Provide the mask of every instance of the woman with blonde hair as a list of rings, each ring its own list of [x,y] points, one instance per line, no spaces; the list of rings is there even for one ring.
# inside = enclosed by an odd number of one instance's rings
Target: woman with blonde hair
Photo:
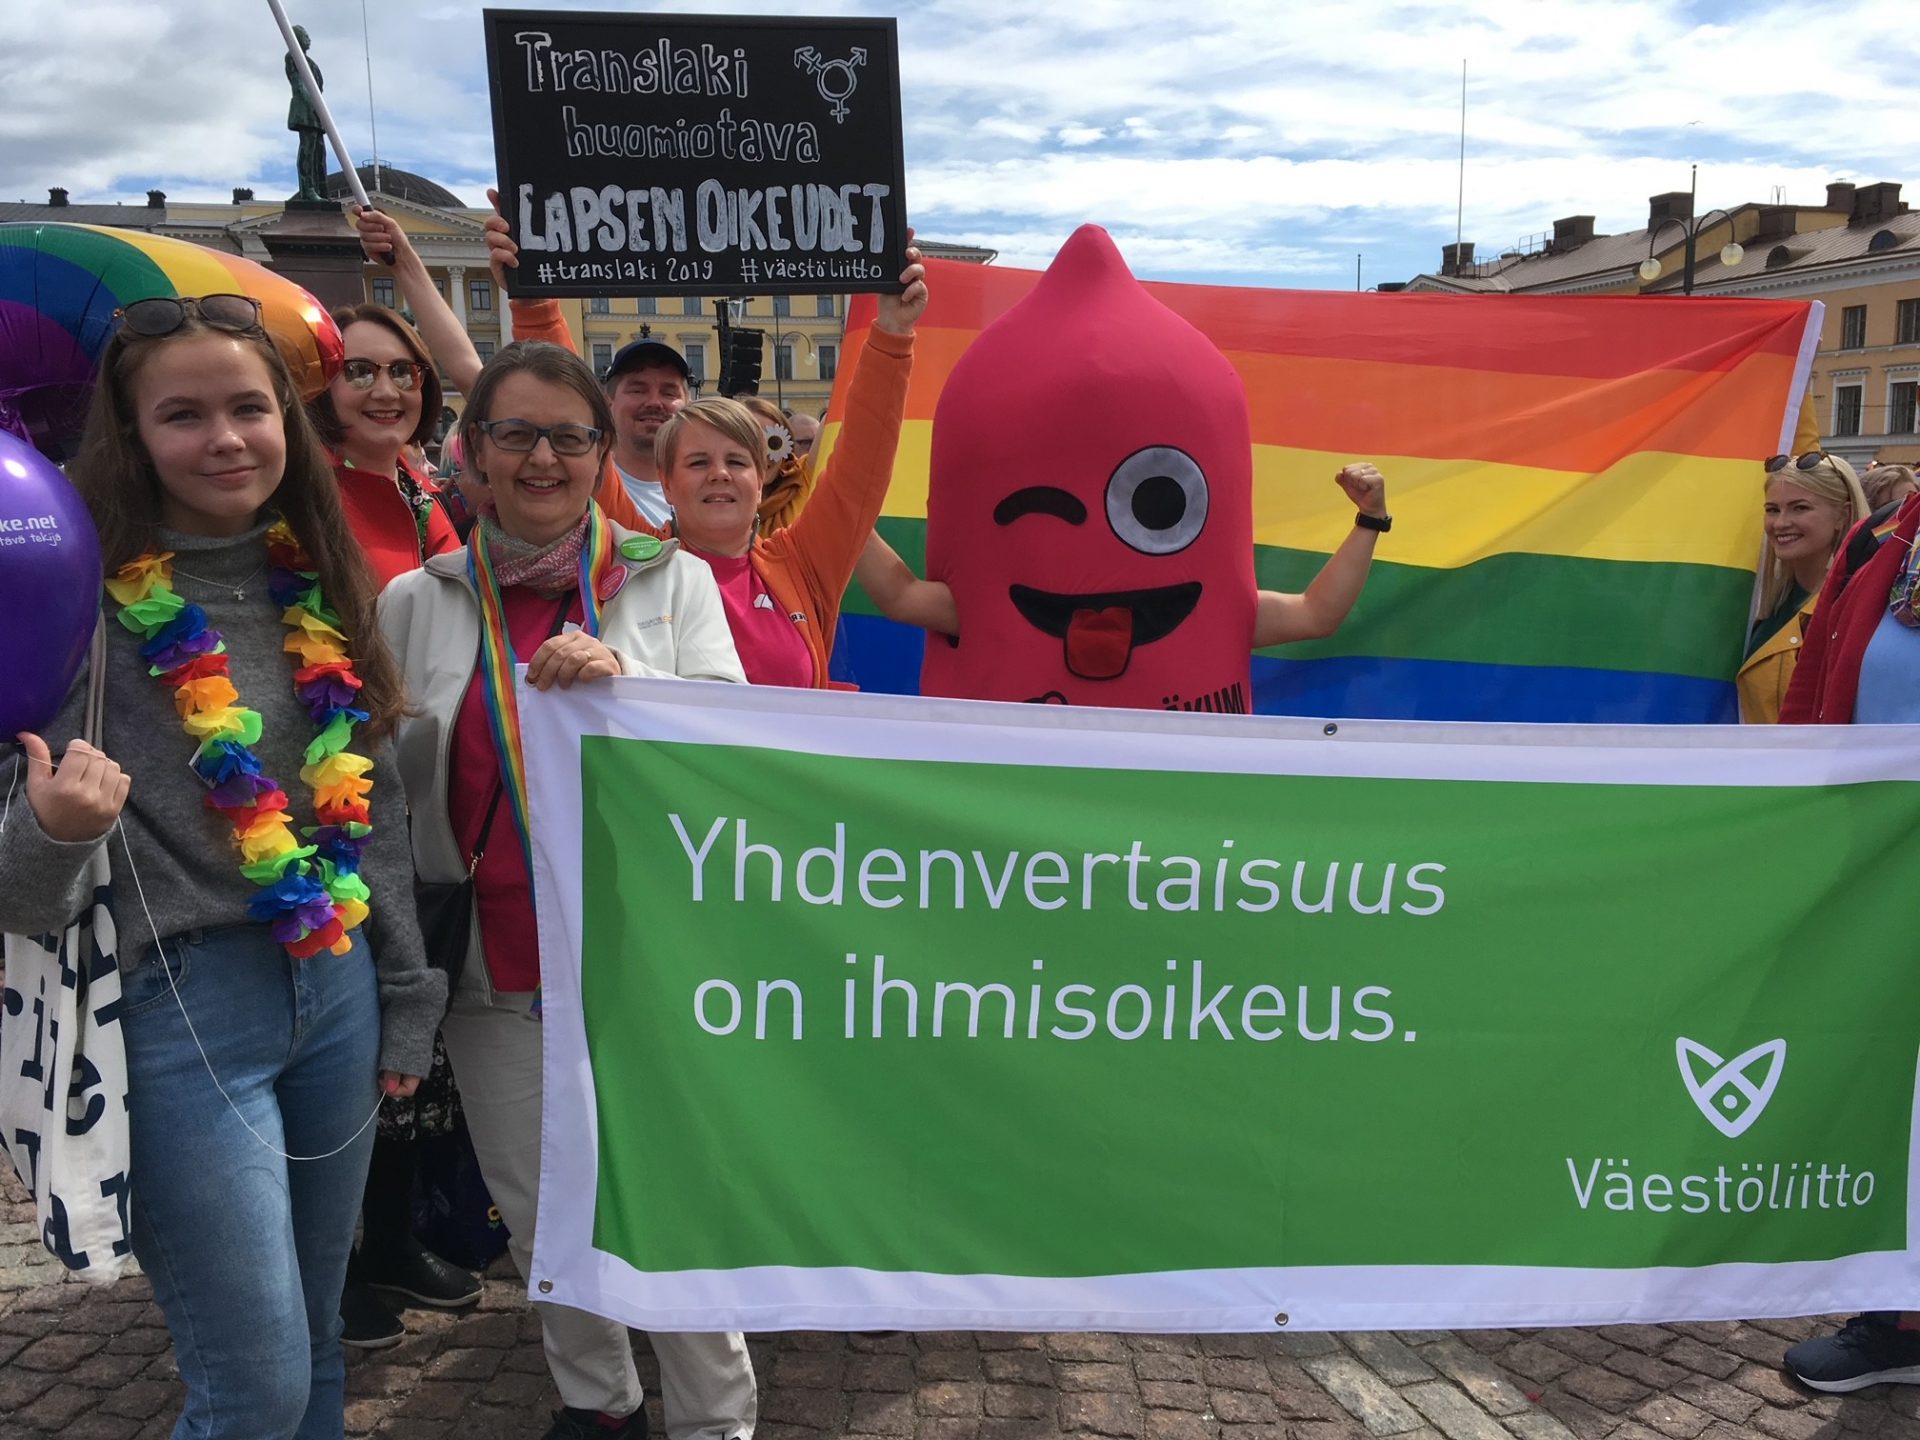
[[[1898,505],[1916,490],[1915,470],[1912,466],[1888,463],[1872,465],[1861,478],[1861,486],[1873,511]]]
[[[1859,480],[1847,460],[1814,450],[1799,456],[1777,455],[1765,461],[1764,522],[1767,549],[1760,576],[1760,603],[1736,680],[1742,723],[1777,723],[1815,603],[1833,560],[1848,533],[1871,512]]]

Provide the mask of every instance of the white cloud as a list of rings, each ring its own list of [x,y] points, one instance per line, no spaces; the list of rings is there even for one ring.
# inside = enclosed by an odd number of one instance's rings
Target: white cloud
[[[1058,8],[1025,1],[733,0],[723,8],[750,13],[899,14],[910,207],[923,234],[994,246],[1010,263],[1041,264],[1079,221],[1107,222],[1141,274],[1233,279],[1256,284],[1349,284],[1356,249],[1370,281],[1430,270],[1455,232],[1462,58],[1468,65],[1465,235],[1492,253],[1568,214],[1594,214],[1602,232],[1642,225],[1648,194],[1686,187],[1690,162],[1701,162],[1701,208],[1771,196],[1818,201],[1828,179],[1905,180],[1920,204],[1919,120],[1920,34],[1904,0],[1834,4],[1720,0],[1486,0],[1470,9],[1437,0],[1351,0],[1336,6],[1167,7],[1161,0],[1085,0]],[[0,54],[0,198],[36,198],[62,184],[79,200],[138,199],[154,184],[181,198],[224,197],[231,185],[252,184],[263,196],[290,190],[292,148],[277,32],[263,6],[223,0],[8,0],[11,34],[32,38]],[[478,0],[436,0],[379,10],[372,66],[382,155],[477,201],[493,166]],[[371,149],[358,6],[331,5],[306,18],[338,118],[357,152]],[[634,8],[621,0],[568,0],[598,8]]]

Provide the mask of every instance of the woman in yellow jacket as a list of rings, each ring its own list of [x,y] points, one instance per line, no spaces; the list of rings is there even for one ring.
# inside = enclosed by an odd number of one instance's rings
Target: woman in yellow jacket
[[[1776,723],[1817,597],[1834,558],[1847,535],[1870,512],[1858,477],[1847,461],[1817,450],[1795,457],[1778,454],[1765,462],[1764,519],[1767,552],[1762,566],[1760,611],[1748,637],[1745,658],[1736,678],[1742,723]]]

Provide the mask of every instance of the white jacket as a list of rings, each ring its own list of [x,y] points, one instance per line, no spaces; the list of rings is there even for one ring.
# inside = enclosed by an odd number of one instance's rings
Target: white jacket
[[[430,557],[423,567],[397,576],[379,597],[378,622],[400,665],[413,712],[401,723],[393,746],[410,811],[415,870],[422,881],[448,883],[464,879],[468,863],[454,835],[447,804],[449,758],[455,720],[478,667],[481,622],[479,600],[468,582],[466,549]],[[634,533],[612,524],[615,557],[627,573],[617,592],[603,602],[601,640],[618,654],[624,674],[746,683],[716,583],[708,566],[669,539],[652,558],[636,561],[621,557],[618,545]],[[485,974],[476,916],[475,938],[466,963],[467,974]]]

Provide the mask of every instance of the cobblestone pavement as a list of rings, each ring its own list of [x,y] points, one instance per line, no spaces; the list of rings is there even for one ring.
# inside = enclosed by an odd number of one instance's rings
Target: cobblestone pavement
[[[1786,1345],[1821,1328],[1822,1321],[1765,1321],[1541,1330],[1206,1336],[792,1333],[751,1337],[763,1402],[759,1440],[815,1440],[843,1436],[891,1440],[1047,1440],[1058,1435],[1137,1440],[1692,1440],[1920,1437],[1920,1387],[1884,1386],[1853,1397],[1811,1396],[1788,1383],[1776,1368]],[[139,1275],[100,1290],[67,1280],[35,1241],[30,1206],[9,1174],[0,1175],[0,1440],[151,1440],[168,1435],[181,1395],[164,1326]],[[558,1401],[547,1377],[535,1319],[508,1267],[490,1273],[480,1306],[460,1316],[408,1311],[409,1338],[395,1348],[350,1357],[347,1434],[405,1440],[537,1440]],[[657,1373],[640,1340],[641,1364],[658,1430]]]

